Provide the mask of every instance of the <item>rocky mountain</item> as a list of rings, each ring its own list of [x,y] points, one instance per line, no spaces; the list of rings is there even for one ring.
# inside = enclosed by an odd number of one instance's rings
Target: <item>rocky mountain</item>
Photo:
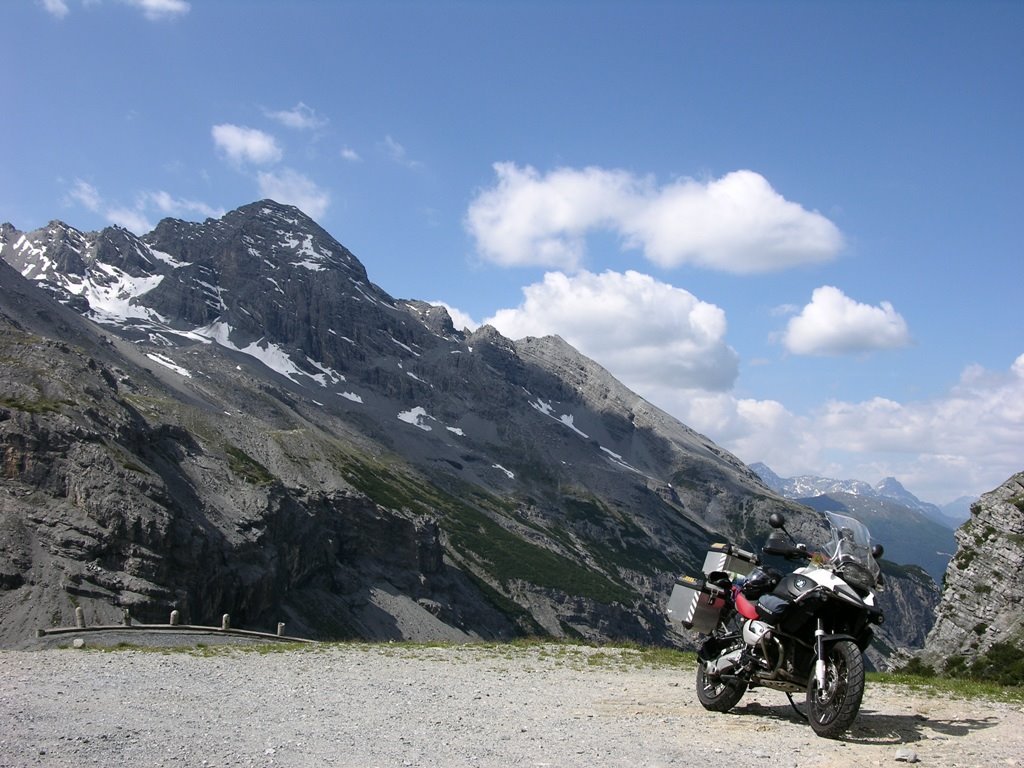
[[[785,510],[794,532],[810,542],[822,534],[817,514],[772,492],[740,461],[622,386],[609,373],[556,337],[508,340],[487,326],[469,335],[454,329],[446,311],[415,300],[397,300],[372,283],[357,258],[296,208],[264,200],[198,224],[168,218],[143,238],[116,227],[86,234],[58,221],[32,232],[0,227],[0,643],[22,643],[38,627],[72,622],[75,606],[84,607],[89,621],[115,621],[126,607],[140,620],[162,622],[176,608],[185,622],[215,624],[228,612],[235,626],[271,629],[282,620],[294,634],[325,638],[492,638],[531,634],[687,644],[666,622],[663,608],[677,573],[699,571],[708,541],[728,539],[755,549],[764,537],[770,512]],[[912,644],[910,627],[891,644]]]
[[[893,477],[884,478],[873,486],[862,480],[844,480],[810,475],[782,478],[763,463],[758,462],[749,466],[769,487],[788,498],[798,499],[836,493],[870,497],[877,497],[895,501],[908,508],[916,510],[933,520],[953,530],[968,517],[970,504],[976,500],[965,497],[942,507],[920,500]]]
[[[887,559],[897,563],[918,565],[923,569],[940,585],[955,546],[953,529],[937,522],[936,518],[946,519],[938,507],[919,500],[893,478],[885,478],[874,486],[859,480],[838,481],[833,479],[811,476],[782,479],[761,462],[750,467],[771,488],[781,494],[820,511],[831,510],[850,514],[865,523],[871,531],[873,538],[885,546]]]
[[[921,658],[938,669],[958,661],[973,662],[1001,644],[1024,650],[1024,611],[1022,605],[1024,590],[1024,471],[983,496],[973,507],[970,519],[956,532],[957,550],[949,565],[935,623],[927,638]]]

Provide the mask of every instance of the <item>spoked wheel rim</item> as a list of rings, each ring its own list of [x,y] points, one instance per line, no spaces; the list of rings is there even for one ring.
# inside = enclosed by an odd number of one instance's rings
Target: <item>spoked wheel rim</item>
[[[814,673],[810,676],[807,698],[807,715],[812,727],[817,735],[828,738],[836,738],[852,725],[858,713],[864,692],[864,670],[862,653],[854,643],[847,641],[838,641],[826,652],[824,685],[819,686]]]
[[[745,682],[734,677],[717,674],[708,669],[709,663],[702,661],[698,661],[696,680],[697,697],[703,707],[711,711],[724,712],[733,707],[743,695],[747,686]]]
[[[827,661],[825,671],[825,687],[818,687],[816,683],[813,688],[813,693],[815,704],[813,715],[815,721],[822,726],[830,725],[841,713],[849,687],[849,670],[842,656],[838,654],[838,658],[830,657]]]

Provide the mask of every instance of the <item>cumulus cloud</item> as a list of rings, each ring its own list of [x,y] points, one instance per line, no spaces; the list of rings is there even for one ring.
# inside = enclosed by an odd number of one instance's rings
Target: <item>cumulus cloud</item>
[[[340,156],[344,159],[351,162],[357,162],[361,160],[361,157],[356,150],[346,146],[340,150]]]
[[[556,334],[601,364],[632,389],[645,396],[662,382],[669,382],[671,387],[725,390],[731,387],[739,371],[737,353],[725,343],[726,324],[725,313],[718,307],[702,301],[686,291],[633,271],[595,274],[584,271],[571,276],[557,271],[545,274],[543,281],[523,288],[524,300],[518,308],[501,310],[485,321],[510,338]]]
[[[283,154],[274,137],[260,130],[231,124],[220,124],[212,126],[211,133],[216,146],[231,160],[238,163],[246,162],[256,164],[267,164],[279,161]]]
[[[1022,469],[1020,446],[1024,444],[1024,353],[1015,360],[1008,371],[990,371],[973,365],[965,369],[956,385],[937,398],[905,403],[878,397],[858,402],[831,401],[806,414],[793,414],[777,401],[738,399],[733,394],[674,390],[668,387],[647,398],[750,464],[761,460],[782,476],[813,474],[872,482],[892,475],[927,502],[944,503],[964,495],[976,495],[993,488]]]
[[[572,270],[580,267],[585,257],[587,235],[599,230],[618,234],[626,248],[640,249],[649,260],[666,268],[689,264],[735,273],[764,272],[832,259],[844,245],[841,233],[828,219],[780,196],[761,175],[742,169],[705,183],[686,178],[658,187],[650,177],[639,177],[628,172],[591,167],[583,169],[562,168],[543,175],[530,166],[521,168],[513,163],[495,163],[497,182],[492,188],[481,191],[470,204],[464,223],[483,259],[505,266],[530,265]]]
[[[889,302],[883,302],[877,307],[850,300],[838,287],[823,286],[814,290],[811,301],[798,315],[790,320],[781,341],[789,352],[800,355],[838,355],[864,352],[872,350],[904,347],[912,343],[908,328],[904,319]]]
[[[617,215],[642,196],[637,180],[625,172],[590,168],[582,170],[559,169],[543,177],[531,166],[521,169],[512,163],[498,163],[493,166],[499,178],[496,186],[479,194],[469,207],[465,221],[482,257],[501,266],[542,266],[574,271],[581,266],[585,252],[585,237],[588,232],[601,228],[614,228]]]
[[[300,101],[296,106],[288,110],[274,111],[266,111],[267,116],[287,127],[300,130],[311,130],[321,128],[328,124],[328,120],[319,116],[312,108]]]
[[[322,218],[330,203],[330,194],[305,175],[290,168],[284,168],[271,172],[259,172],[258,183],[261,195],[281,203],[294,205],[314,219]]]

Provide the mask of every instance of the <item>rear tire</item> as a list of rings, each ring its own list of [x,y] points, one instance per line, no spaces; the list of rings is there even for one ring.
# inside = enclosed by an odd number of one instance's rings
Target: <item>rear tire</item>
[[[825,655],[825,686],[819,688],[814,672],[810,676],[807,692],[808,717],[812,728],[818,736],[826,738],[837,738],[852,725],[858,714],[864,691],[864,669],[862,653],[852,641],[842,640],[829,646]]]
[[[710,711],[725,712],[732,708],[739,701],[746,691],[747,686],[745,682],[734,679],[723,680],[721,677],[708,675],[705,662],[698,660],[696,678],[696,691],[698,699],[703,707]]]

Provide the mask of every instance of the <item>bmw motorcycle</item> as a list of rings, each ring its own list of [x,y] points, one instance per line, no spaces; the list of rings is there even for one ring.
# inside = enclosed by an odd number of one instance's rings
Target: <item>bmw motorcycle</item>
[[[883,615],[876,605],[876,593],[882,582],[877,560],[884,553],[881,545],[872,545],[868,528],[849,516],[825,512],[831,535],[823,553],[812,553],[785,530],[785,518],[777,513],[768,518],[773,530],[763,548],[763,553],[805,563],[787,576],[763,563],[760,557],[727,544],[714,544],[705,561],[703,578],[680,577],[668,603],[669,618],[704,635],[698,650],[696,689],[699,701],[707,710],[724,712],[736,705],[748,688],[763,687],[784,691],[795,710],[807,719],[818,737],[837,738],[854,723],[861,704],[865,680],[863,653],[873,637],[873,626],[883,623]],[[806,693],[806,712],[799,711],[792,694]]]

